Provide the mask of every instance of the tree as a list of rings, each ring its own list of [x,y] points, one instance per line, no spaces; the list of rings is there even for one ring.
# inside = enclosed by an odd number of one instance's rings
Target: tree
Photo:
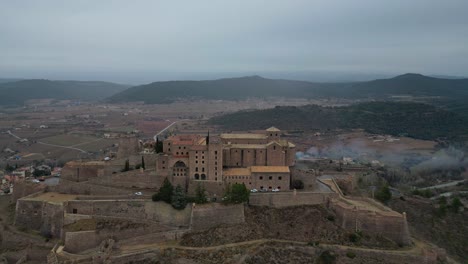
[[[302,180],[295,179],[297,180],[293,180],[292,183],[292,187],[295,189],[304,189],[304,184]]]
[[[124,172],[129,171],[130,170],[130,166],[128,158],[125,162],[125,165],[123,170],[121,171]]]
[[[170,204],[171,202],[171,200],[174,189],[172,185],[166,177],[162,185],[159,190],[152,198],[153,201],[163,201]]]
[[[13,172],[11,171],[15,170],[15,167],[12,166],[7,163],[5,167],[5,171],[8,172]]]
[[[196,189],[196,192],[195,203],[200,204],[206,203],[207,202],[207,198],[206,196],[204,187],[199,183]]]
[[[391,199],[392,195],[390,190],[388,184],[384,184],[375,194],[375,198],[383,203],[385,203],[389,201]]]
[[[141,164],[141,169],[142,167],[145,171],[146,167],[145,169],[145,163],[144,158],[142,155]]]
[[[158,138],[157,137],[155,147],[155,151],[156,153],[160,153],[163,152],[163,142],[158,140],[160,139]]]
[[[456,198],[453,198],[451,204],[451,208],[454,213],[458,213],[459,212],[459,208],[463,206],[463,205],[458,197],[454,197]]]
[[[246,202],[248,201],[250,195],[250,191],[246,188],[245,184],[239,184],[235,183],[237,184],[229,185],[228,187],[224,197],[223,196],[223,201],[226,203],[232,203],[236,204]]]
[[[171,199],[171,204],[173,207],[174,208],[178,210],[181,210],[185,208],[187,204],[187,201],[186,196],[184,191],[180,185],[177,185],[175,189],[173,191]]]

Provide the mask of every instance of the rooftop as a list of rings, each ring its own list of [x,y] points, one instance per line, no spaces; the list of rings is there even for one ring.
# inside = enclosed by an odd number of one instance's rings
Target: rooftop
[[[279,132],[281,131],[277,128],[273,126],[267,129],[266,130],[266,131],[271,132]]]
[[[229,147],[234,149],[238,148],[239,149],[265,149],[266,147],[266,145],[264,144],[233,144],[229,145]]]
[[[265,172],[270,173],[289,173],[290,171],[288,166],[253,166],[251,167],[250,168],[252,173],[261,173]]]
[[[267,136],[263,134],[245,133],[243,134],[221,134],[220,137],[224,139],[267,139]]]
[[[223,175],[226,176],[249,176],[251,175],[250,168],[231,168],[223,171]]]

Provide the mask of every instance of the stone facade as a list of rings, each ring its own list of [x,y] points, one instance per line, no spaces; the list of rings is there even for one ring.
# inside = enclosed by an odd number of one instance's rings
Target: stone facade
[[[295,164],[295,145],[280,138],[281,131],[272,127],[262,132],[238,134],[222,134],[218,136],[183,135],[173,136],[163,141],[163,153],[159,154],[156,160],[156,167],[157,175],[168,177],[172,182],[186,186],[193,181],[204,181],[230,183],[244,183],[249,189],[258,189],[262,188],[266,190],[279,189],[288,190],[290,183],[290,173],[289,168]]]

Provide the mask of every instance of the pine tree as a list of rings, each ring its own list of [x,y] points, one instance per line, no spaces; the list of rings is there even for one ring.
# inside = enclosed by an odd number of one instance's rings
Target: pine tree
[[[165,178],[165,179],[162,186],[160,187],[159,192],[152,196],[153,201],[163,201],[167,203],[171,203],[171,200],[174,188],[167,178]]]
[[[177,185],[172,194],[171,200],[171,204],[173,207],[174,208],[178,210],[181,210],[185,208],[187,204],[187,201],[186,196],[184,191],[180,185]]]
[[[163,142],[158,140],[160,139],[158,138],[156,138],[155,148],[155,152],[158,153],[164,152],[163,151]]]

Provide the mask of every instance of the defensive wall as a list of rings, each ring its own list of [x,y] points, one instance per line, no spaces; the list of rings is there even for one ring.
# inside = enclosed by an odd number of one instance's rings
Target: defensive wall
[[[304,190],[311,190],[315,189],[317,185],[315,172],[312,170],[306,170],[293,167],[291,169],[291,183],[295,180],[301,180],[304,184]]]
[[[289,191],[287,192],[280,192],[272,193],[274,192],[264,193],[251,193],[249,201],[249,205],[260,206],[266,206],[278,208],[291,206],[306,205],[312,205],[325,204],[331,199],[338,197],[338,194],[331,192],[323,192],[293,191]]]
[[[188,228],[190,223],[191,211],[190,205],[183,210],[174,210],[171,205],[161,202],[156,202],[145,200],[74,200],[67,203],[65,209],[65,213],[70,214],[80,214],[98,216],[119,217],[140,220],[147,220],[174,227],[181,228]]]
[[[108,174],[95,178],[89,180],[89,183],[96,185],[102,185],[111,187],[122,188],[159,188],[162,184],[165,177],[157,176],[154,170],[141,170],[137,169],[139,170],[134,170],[112,174]]]
[[[62,193],[82,195],[127,195],[132,193],[131,191],[117,188],[93,184],[89,182],[77,182],[71,181],[64,179],[60,179],[60,183],[52,188],[49,189],[52,191]]]
[[[244,204],[232,205],[228,206],[216,203],[207,204],[193,205],[192,210],[192,214],[190,226],[190,230],[203,230],[222,225],[230,225],[237,224],[245,222],[244,209]]]
[[[18,181],[14,183],[13,193],[11,195],[11,201],[12,203],[16,203],[18,199],[32,194],[35,193],[43,191],[46,189],[46,185],[33,183],[29,181],[23,180],[25,181]]]
[[[353,201],[340,198],[331,201],[329,207],[336,215],[336,222],[343,228],[352,231],[362,231],[371,234],[378,234],[386,237],[402,245],[410,245],[411,241],[405,212],[401,214],[383,206],[369,199],[355,199],[361,202],[357,205]]]

